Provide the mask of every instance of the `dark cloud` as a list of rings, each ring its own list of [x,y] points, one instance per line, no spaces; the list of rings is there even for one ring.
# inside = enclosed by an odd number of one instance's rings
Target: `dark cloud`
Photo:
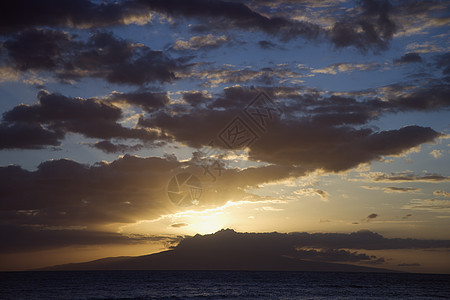
[[[375,132],[370,129],[357,129],[349,127],[328,127],[321,124],[306,121],[291,121],[280,124],[276,124],[264,135],[251,146],[249,154],[251,159],[260,160],[280,164],[289,164],[301,165],[307,168],[322,169],[329,171],[340,171],[352,168],[362,163],[378,159],[383,156],[400,154],[417,145],[432,141],[441,135],[432,129],[415,126],[409,126],[394,130]]]
[[[26,226],[41,226],[45,229],[52,226],[83,226],[90,227],[100,225],[135,222],[139,220],[154,219],[171,212],[177,212],[180,208],[171,202],[167,194],[167,184],[172,177],[181,172],[188,172],[196,175],[204,186],[198,206],[192,206],[193,209],[204,209],[222,205],[229,201],[246,198],[258,201],[258,197],[245,192],[244,189],[265,183],[302,175],[302,171],[293,167],[270,166],[240,170],[224,168],[219,181],[211,189],[211,179],[196,161],[179,162],[175,157],[169,156],[162,158],[153,157],[143,158],[126,155],[110,163],[100,162],[90,166],[66,159],[52,160],[41,163],[35,171],[25,170],[18,166],[0,167],[0,212],[1,222]]]
[[[33,124],[28,124],[18,123],[12,124],[0,123],[0,149],[39,149],[48,146],[56,146],[60,145],[60,141],[64,138],[65,134],[62,130],[49,130],[37,123]]]
[[[0,206],[3,221],[13,224],[52,226],[89,226],[93,224],[118,223],[128,223],[141,219],[156,216],[164,210],[170,208],[170,202],[167,198],[165,189],[172,170],[179,166],[179,162],[165,159],[155,158],[142,159],[127,155],[111,163],[99,163],[92,166],[88,166],[69,160],[54,160],[41,163],[35,171],[28,171],[16,166],[1,167],[0,172],[2,192]]]
[[[176,224],[172,224],[171,227],[178,228],[187,226],[190,224],[182,223],[174,223]]]
[[[213,110],[195,109],[195,110],[182,114],[172,114],[165,111],[161,111],[154,114],[149,118],[142,118],[138,121],[139,126],[151,128],[158,128],[166,135],[174,137],[175,140],[195,148],[200,148],[209,144],[233,117],[233,112],[229,111],[226,112]],[[204,125],[208,123],[208,127]]]
[[[122,24],[127,24],[134,20],[143,22],[148,21],[148,12],[135,4],[131,1],[115,2],[106,2],[98,3],[87,0],[70,0],[66,1],[50,0],[39,1],[27,0],[18,0],[16,1],[2,1],[0,5],[0,34],[8,34],[20,30],[36,26],[54,26],[86,28],[112,26]]]
[[[155,51],[143,45],[134,43],[115,37],[112,33],[104,32],[99,32],[92,34],[88,41],[84,42],[67,33],[50,29],[30,29],[17,33],[4,43],[4,47],[7,51],[12,65],[20,70],[51,71],[62,81],[79,80],[86,77],[102,78],[111,83],[133,85],[143,85],[153,82],[169,82],[175,79],[175,70],[186,70],[186,62],[189,58],[172,59],[161,51]]]
[[[421,191],[422,190],[418,188],[406,187],[405,188],[393,186],[390,186],[383,188],[386,193],[408,193]]]
[[[422,60],[421,56],[417,53],[413,53],[415,52],[411,53],[407,53],[401,57],[397,59],[394,59],[394,65],[401,65],[405,64],[422,62]]]
[[[441,196],[449,198],[450,197],[450,193],[445,191],[439,190],[437,190],[433,192],[433,195],[437,196]]]
[[[205,103],[211,100],[211,98],[210,96],[200,92],[195,91],[193,92],[184,92],[182,96],[182,99],[189,104],[194,107],[203,103]]]
[[[310,21],[298,21],[291,18],[292,12],[280,9],[283,5],[258,1],[225,1],[193,0],[188,2],[181,0],[138,0],[100,3],[87,0],[76,1],[70,0],[63,3],[56,0],[45,0],[38,3],[30,0],[18,0],[20,1],[2,3],[0,9],[2,16],[0,26],[0,34],[12,34],[21,30],[39,27],[103,28],[132,23],[144,24],[149,22],[151,14],[161,14],[169,16],[176,20],[182,17],[195,19],[199,22],[190,28],[194,31],[203,33],[212,32],[223,32],[233,29],[251,31],[260,31],[285,41],[296,38],[316,39],[322,36],[327,38],[338,48],[353,46],[363,51],[371,49],[377,51],[386,49],[398,27],[408,27],[412,16],[416,16],[421,20],[432,17],[432,13],[438,8],[445,10],[445,5],[440,6],[430,0],[424,3],[412,2],[395,2],[393,8],[389,1],[381,0],[360,0],[360,7],[340,14],[338,6],[330,10],[331,3],[318,5],[314,2],[285,2],[290,6],[295,5],[304,10],[312,8],[321,10],[321,14],[331,15],[331,31]],[[270,9],[256,10],[261,3]],[[266,43],[260,43],[260,47],[273,46]],[[196,41],[186,43],[197,45]],[[272,13],[276,7],[278,13]],[[398,25],[393,20],[398,21]]]
[[[40,91],[37,96],[39,103],[31,105],[20,105],[4,113],[0,133],[2,137],[1,148],[41,148],[48,145],[52,146],[59,145],[60,140],[64,138],[65,134],[70,132],[82,134],[86,137],[108,139],[112,138],[129,139],[138,139],[144,141],[153,141],[158,139],[158,134],[144,129],[123,127],[119,122],[122,118],[122,110],[110,103],[96,99],[71,98],[58,94],[53,94],[46,91]]]
[[[23,226],[0,224],[0,239],[8,242],[0,250],[1,253],[12,253],[29,252],[46,250],[71,246],[94,246],[131,245],[149,243],[177,244],[180,240],[180,237],[172,236],[162,236],[124,235],[119,233],[103,231],[99,231],[80,228],[67,228],[55,226],[53,227],[27,226]]]
[[[376,219],[378,216],[378,214],[374,213],[370,214],[364,219],[364,221],[369,222],[372,220]]]
[[[259,91],[253,88],[249,88],[237,86],[235,87],[229,87],[224,89],[223,94],[217,95],[213,102],[210,103],[209,107],[214,109],[219,108],[219,109],[236,110],[245,108],[254,98],[258,95]]]
[[[401,0],[403,1],[392,1],[392,3],[396,5],[393,8],[393,12],[394,18],[399,29],[399,33],[408,35],[415,34],[422,34],[433,27],[445,26],[448,15],[449,5],[447,1],[438,1],[434,0],[420,1],[414,0],[416,1]]]
[[[397,266],[404,267],[417,267],[422,265],[418,263],[400,263],[402,264],[398,264]]]
[[[328,249],[320,250],[312,249],[308,250],[298,249],[296,253],[298,258],[306,260],[322,261],[329,262],[362,262],[367,263],[380,264],[384,262],[384,258],[376,259],[376,256],[370,256],[364,253],[352,252],[347,250],[333,249]]]
[[[212,30],[223,31],[235,28],[247,30],[258,30],[276,36],[285,41],[299,37],[314,39],[322,35],[327,36],[337,48],[343,47],[354,46],[363,51],[370,49],[377,51],[386,49],[396,30],[396,25],[391,19],[391,6],[388,1],[366,0],[362,1],[361,9],[362,13],[355,16],[350,14],[342,17],[345,21],[337,21],[331,30],[326,30],[313,23],[305,21],[296,21],[287,17],[285,13],[272,17],[263,15],[241,2],[236,2],[196,0],[187,4],[181,0],[162,1],[158,0],[142,0],[141,2],[152,10],[172,16],[181,16],[200,19],[202,23],[192,27],[194,31],[205,33]]]
[[[280,47],[276,44],[270,41],[264,40],[262,40],[258,42],[258,44],[260,47],[260,48],[268,50],[269,49],[275,49]]]
[[[386,190],[384,191],[390,193],[392,192],[399,193],[401,193],[416,192],[421,190],[420,188],[404,187],[386,187],[382,189]]]
[[[396,25],[390,18],[391,6],[388,1],[366,0],[362,0],[362,14],[352,18],[347,17],[345,21],[340,21],[335,23],[329,34],[332,43],[338,48],[354,46],[364,52],[370,49],[379,50],[383,50],[387,49],[389,43],[396,31]]]
[[[148,112],[152,112],[159,109],[164,107],[169,104],[170,100],[167,93],[155,92],[139,91],[134,92],[126,93],[113,92],[110,96],[105,98],[105,100],[108,100],[114,103],[124,103],[141,107],[144,111]]]
[[[401,96],[394,98],[389,99],[389,102],[394,110],[404,111],[405,110],[432,110],[440,108],[446,108],[450,107],[450,86],[445,84],[432,84],[434,85],[424,86],[416,90]]]
[[[398,155],[415,146],[435,140],[440,134],[432,129],[418,126],[407,126],[400,129],[376,132],[371,128],[356,128],[349,125],[364,124],[377,115],[382,108],[391,105],[375,100],[364,103],[351,98],[333,96],[328,98],[312,95],[298,96],[292,101],[280,101],[281,110],[286,112],[282,119],[273,119],[264,133],[258,132],[258,128],[253,128],[259,137],[249,147],[250,159],[285,165],[299,165],[309,169],[321,169],[329,171],[342,171],[387,155]],[[157,128],[174,139],[189,146],[199,148],[209,144],[212,140],[220,138],[220,134],[233,119],[243,113],[243,110],[258,93],[256,89],[248,89],[240,87],[228,88],[206,107],[198,107],[186,113],[171,114],[167,111],[161,111],[146,119],[141,117],[138,125],[150,128]],[[251,121],[247,119],[248,127],[255,126]],[[203,126],[207,123],[208,127]]]
[[[295,21],[282,17],[266,17],[254,11],[244,4],[238,2],[195,0],[187,2],[182,0],[141,0],[139,2],[153,11],[176,17],[184,17],[201,19],[206,24],[202,26],[203,30],[206,28],[210,29],[228,30],[233,28],[237,28],[251,31],[257,30],[285,39],[289,39],[300,36],[307,38],[314,38],[318,36],[321,30],[319,26],[308,22],[303,22]]]
[[[442,70],[442,74],[444,75],[447,82],[450,82],[450,53],[447,52],[447,53],[440,55],[436,56],[435,59],[435,64],[437,68]]]
[[[416,239],[386,238],[379,234],[366,230],[350,233],[288,233],[283,234],[275,232],[271,233],[237,233],[231,230],[223,230],[211,235],[197,235],[192,238],[188,238],[181,241],[177,248],[181,250],[187,250],[212,251],[216,249],[224,248],[237,251],[251,251],[257,249],[266,253],[274,253],[288,255],[295,255],[297,249],[312,247],[316,249],[353,249],[376,250],[401,249],[419,249],[442,248],[450,248],[450,240],[424,240]],[[347,256],[348,253],[341,253]]]
[[[322,100],[320,104],[314,104],[321,110],[330,109],[336,109],[341,113],[351,112],[354,113],[368,113],[373,120],[381,114],[411,111],[436,111],[440,109],[448,109],[450,105],[449,97],[450,93],[449,85],[444,84],[442,80],[427,80],[417,85],[409,84],[391,84],[383,87],[377,90],[367,90],[345,93],[349,97],[344,97],[343,95],[331,97],[327,99],[324,95],[318,94],[314,95],[308,102],[308,106],[312,107],[314,98]],[[334,103],[339,98],[343,99],[341,107],[339,107]],[[295,97],[305,103],[305,96],[300,97]],[[378,97],[383,97],[385,101],[381,101]]]
[[[15,67],[22,71],[27,70],[50,70],[54,69],[59,65],[64,63],[64,59],[62,55],[72,48],[77,48],[78,44],[71,42],[71,36],[66,33],[49,29],[43,30],[31,29],[14,35],[13,38],[6,41],[3,46],[8,52],[9,56]]]
[[[91,146],[100,150],[101,150],[106,153],[124,153],[133,152],[141,150],[144,146],[141,144],[132,145],[120,144],[115,144],[109,141],[101,141],[91,145]]]
[[[435,174],[417,175],[413,173],[405,172],[399,172],[401,173],[382,174],[378,174],[373,177],[374,182],[375,181],[398,182],[408,182],[412,181],[427,182],[437,182],[450,181],[450,178],[439,174]]]
[[[412,217],[412,214],[406,214],[406,215],[401,218],[404,219],[409,219],[407,218]]]

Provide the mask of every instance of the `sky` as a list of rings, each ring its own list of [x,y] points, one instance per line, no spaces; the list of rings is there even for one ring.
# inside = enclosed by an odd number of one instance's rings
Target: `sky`
[[[41,1],[19,0],[0,3],[0,270],[20,270],[121,255],[140,255],[169,249],[185,237],[200,234],[210,234],[225,228],[252,233],[273,232],[323,236],[323,243],[294,241],[295,252],[305,259],[320,259],[415,272],[450,273],[450,113],[449,2],[443,1],[215,0]],[[360,237],[371,246],[347,242],[350,237]]]

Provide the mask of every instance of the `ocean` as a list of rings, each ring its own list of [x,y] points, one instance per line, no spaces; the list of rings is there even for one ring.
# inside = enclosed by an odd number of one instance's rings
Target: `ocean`
[[[0,299],[7,299],[330,299],[441,299],[450,298],[450,275],[394,273],[339,273],[317,272],[284,272],[200,271],[56,271],[52,272],[0,272]]]

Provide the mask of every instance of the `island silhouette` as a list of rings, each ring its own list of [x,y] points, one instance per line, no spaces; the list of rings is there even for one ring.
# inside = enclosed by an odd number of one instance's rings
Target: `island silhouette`
[[[292,234],[270,233],[238,233],[231,229],[224,229],[212,234],[202,235],[198,234],[184,239],[176,246],[169,250],[147,255],[130,257],[131,256],[112,257],[81,263],[73,263],[37,269],[41,271],[103,270],[224,270],[255,271],[315,271],[320,272],[324,271],[335,272],[398,272],[398,271],[380,268],[325,261],[320,260],[321,255],[311,256],[302,259],[297,253],[297,249],[292,247],[296,236]],[[324,260],[334,260],[331,256]],[[325,252],[312,252],[321,254]],[[309,249],[306,253],[311,253]],[[365,254],[357,254],[360,256]]]

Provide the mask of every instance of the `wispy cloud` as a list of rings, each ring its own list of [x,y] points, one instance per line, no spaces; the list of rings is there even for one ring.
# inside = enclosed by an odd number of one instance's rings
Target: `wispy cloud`
[[[450,200],[428,199],[414,199],[409,203],[401,207],[404,209],[417,210],[419,210],[428,211],[438,213],[450,212]]]

